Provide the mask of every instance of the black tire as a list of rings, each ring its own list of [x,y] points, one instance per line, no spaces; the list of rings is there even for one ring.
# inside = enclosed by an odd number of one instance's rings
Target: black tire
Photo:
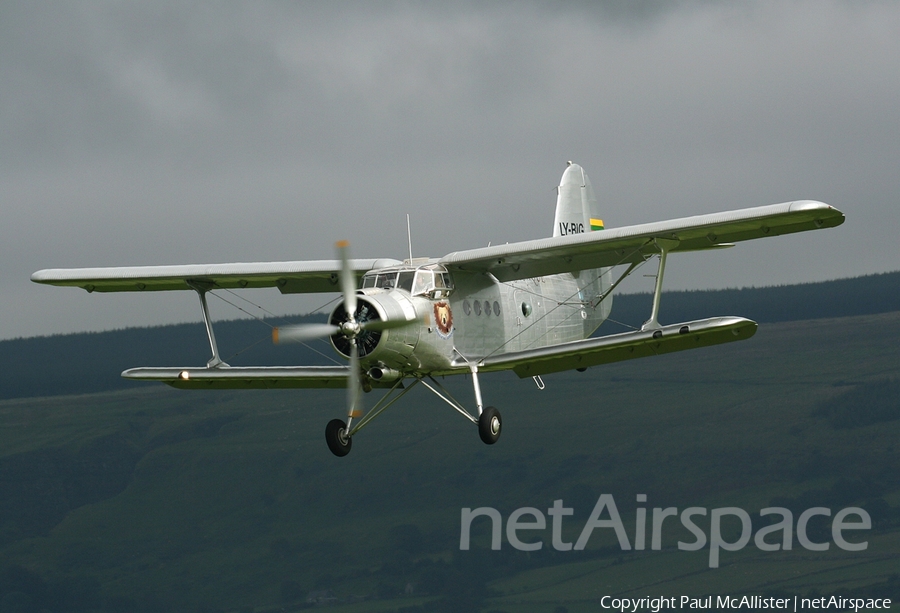
[[[339,457],[345,456],[350,452],[352,445],[352,438],[346,435],[347,426],[345,422],[339,419],[334,419],[327,424],[325,433],[327,445],[333,454]]]
[[[496,443],[500,436],[502,428],[502,421],[499,411],[494,407],[486,407],[479,418],[479,436],[484,443],[490,445]]]

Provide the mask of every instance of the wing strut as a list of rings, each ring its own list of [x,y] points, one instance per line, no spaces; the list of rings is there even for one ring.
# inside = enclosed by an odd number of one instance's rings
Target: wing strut
[[[656,238],[654,241],[660,249],[660,256],[658,271],[656,276],[656,280],[653,300],[650,318],[642,325],[641,330],[655,329],[659,329],[658,315],[664,274],[667,257],[668,252],[679,245],[678,240]]]
[[[622,274],[610,287],[591,304],[592,308],[596,308],[606,297],[610,295],[617,286],[634,271],[634,269],[643,264],[647,260],[642,260],[640,261],[631,263],[627,269]]]
[[[217,346],[206,298],[207,288],[193,281],[187,281],[187,284],[196,291],[199,297],[204,320],[212,353],[212,357],[207,364],[207,368],[230,367],[220,357]]]

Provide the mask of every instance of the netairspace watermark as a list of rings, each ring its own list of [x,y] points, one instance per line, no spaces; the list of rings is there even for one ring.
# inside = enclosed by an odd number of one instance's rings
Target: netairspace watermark
[[[795,612],[810,610],[854,610],[891,609],[891,599],[865,598],[845,598],[837,596],[813,598],[804,598],[796,596],[789,598],[766,597],[754,595],[746,596],[709,596],[694,598],[688,596],[670,597],[661,596],[657,597],[623,598],[604,596],[600,601],[601,609],[624,613],[635,613],[639,611],[650,611],[654,613],[669,609],[707,610],[748,609],[753,610],[766,609],[791,611]]]
[[[661,508],[652,508],[650,523],[650,550],[662,550],[664,527],[679,523],[695,537],[693,541],[677,541],[678,550],[697,551],[709,546],[709,568],[719,568],[720,551],[739,551],[752,542],[760,551],[792,550],[795,536],[800,546],[809,551],[827,551],[832,544],[827,540],[814,542],[808,534],[808,523],[816,516],[832,517],[832,511],[825,507],[813,507],[800,513],[795,524],[793,514],[788,508],[768,507],[759,511],[760,516],[780,516],[780,521],[761,527],[754,534],[750,513],[738,507],[707,508],[703,507],[689,507],[680,511],[675,507]],[[613,530],[621,550],[647,550],[647,529],[648,509],[640,506],[636,509],[633,546],[611,494],[601,494],[575,543],[565,542],[563,538],[563,518],[574,514],[574,508],[565,507],[562,500],[556,500],[545,513],[534,507],[523,507],[511,512],[505,523],[507,542],[519,551],[538,551],[545,545],[537,533],[546,530],[549,516],[551,525],[551,545],[557,551],[584,550],[595,530]],[[843,551],[862,551],[868,548],[868,541],[850,542],[845,537],[845,532],[871,529],[872,522],[868,513],[860,507],[847,507],[836,512],[831,522],[831,541]],[[500,512],[491,507],[461,509],[460,550],[469,550],[471,526],[477,517],[487,517],[491,523],[491,550],[500,550],[503,521]],[[723,534],[723,521],[727,519],[731,527],[740,522],[740,535],[728,541]],[[693,518],[709,516],[709,534],[703,531]],[[637,503],[647,503],[646,494],[637,494]],[[727,529],[728,534],[733,536],[735,532]]]

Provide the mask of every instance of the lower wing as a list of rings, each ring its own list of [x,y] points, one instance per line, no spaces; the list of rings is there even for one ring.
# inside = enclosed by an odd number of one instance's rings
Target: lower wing
[[[747,339],[755,334],[758,325],[754,321],[739,317],[718,317],[664,326],[657,329],[636,331],[594,338],[535,349],[490,356],[478,362],[478,372],[512,370],[520,377],[528,377],[673,352]]]
[[[162,382],[180,389],[271,389],[294,388],[346,388],[349,374],[348,367],[336,366],[262,367],[231,367],[221,366],[216,368],[198,367],[181,368],[177,367],[145,367],[129,369],[123,372],[122,376],[133,380]]]

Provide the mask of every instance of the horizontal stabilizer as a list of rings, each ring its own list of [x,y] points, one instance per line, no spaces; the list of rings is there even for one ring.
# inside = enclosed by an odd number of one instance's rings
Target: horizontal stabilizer
[[[758,325],[754,321],[739,317],[718,317],[664,326],[658,329],[642,330],[594,338],[535,349],[503,354],[486,358],[479,365],[479,371],[486,372],[512,369],[519,377],[528,377],[690,349],[747,339],[755,334]]]

